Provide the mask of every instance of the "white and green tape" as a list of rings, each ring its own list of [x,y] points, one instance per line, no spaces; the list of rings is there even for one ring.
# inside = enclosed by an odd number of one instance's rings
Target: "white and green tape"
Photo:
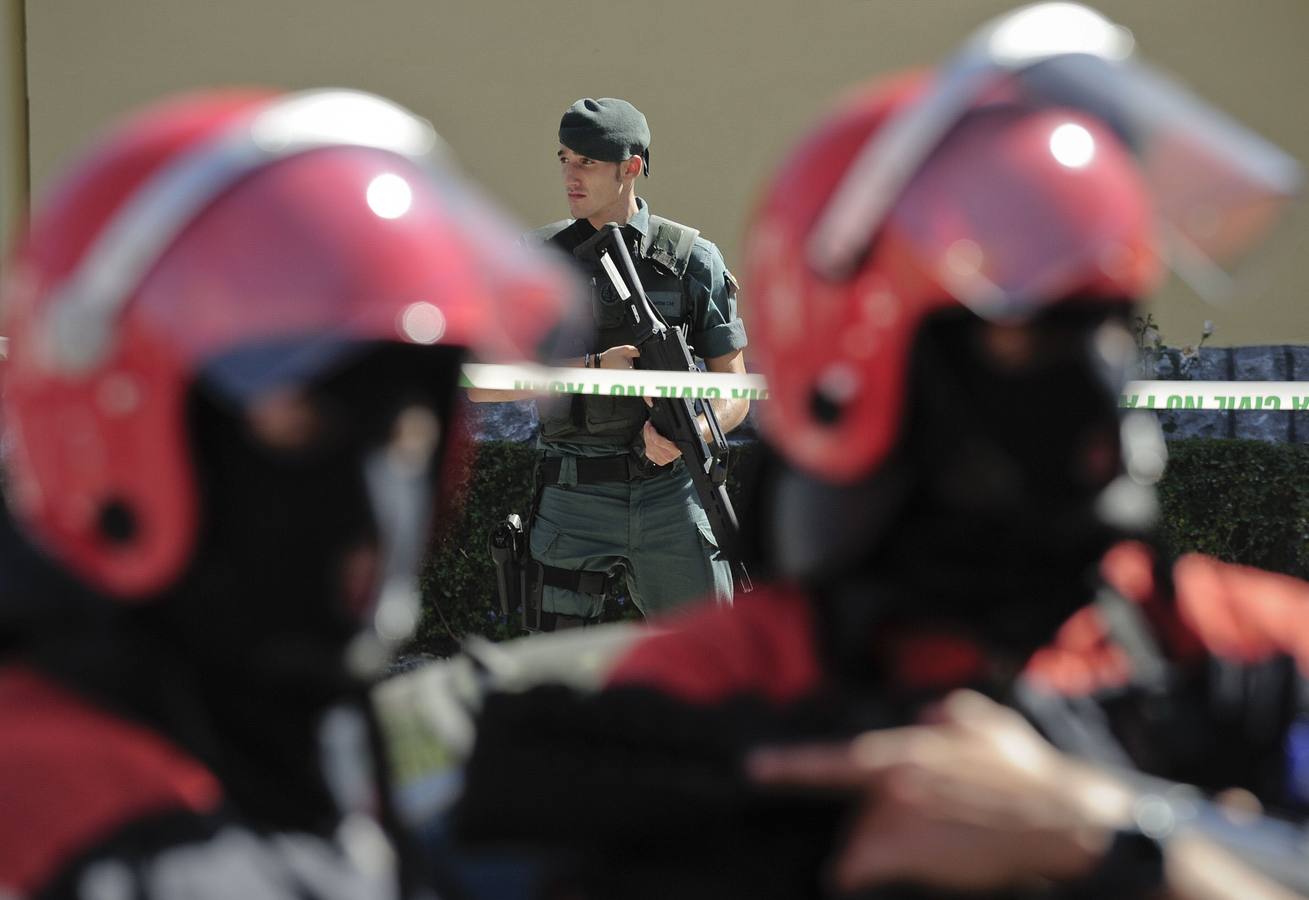
[[[761,375],[627,369],[551,368],[529,365],[505,365],[465,364],[460,385],[471,388],[532,392],[540,394],[586,394],[658,398],[745,399],[765,399],[767,395],[766,381]]]
[[[1249,381],[1232,382],[1212,381],[1136,381],[1128,383],[1120,397],[1120,406],[1126,408],[1166,409],[1173,410],[1262,410],[1285,411],[1309,410],[1309,382],[1271,382]]]
[[[670,371],[557,368],[529,365],[468,364],[463,367],[462,386],[469,388],[532,392],[538,394],[586,394],[659,398],[768,399],[768,384],[762,375]],[[1124,387],[1119,404],[1125,408],[1196,410],[1257,410],[1280,411],[1309,410],[1309,382],[1132,381]]]

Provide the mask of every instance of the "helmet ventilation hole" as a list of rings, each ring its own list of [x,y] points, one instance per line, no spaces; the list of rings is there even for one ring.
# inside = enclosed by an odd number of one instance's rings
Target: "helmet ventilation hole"
[[[132,541],[137,533],[137,525],[136,516],[128,505],[122,500],[115,499],[108,501],[101,507],[98,522],[98,529],[102,537],[109,543],[115,545],[124,545]]]
[[[812,416],[818,421],[824,424],[834,424],[841,418],[844,408],[843,404],[831,396],[820,387],[814,389],[810,398],[810,408]]]
[[[828,366],[821,374],[810,398],[810,410],[814,418],[824,424],[834,424],[841,418],[847,403],[857,395],[859,380],[856,371],[844,362],[838,362]]]

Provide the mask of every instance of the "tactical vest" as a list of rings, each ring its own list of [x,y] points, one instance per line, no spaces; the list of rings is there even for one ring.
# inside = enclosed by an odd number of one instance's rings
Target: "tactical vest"
[[[537,403],[543,440],[581,444],[627,446],[634,442],[648,416],[648,409],[641,398],[600,395],[568,395]],[[698,230],[650,214],[648,231],[638,245],[630,247],[637,274],[650,300],[671,327],[686,324],[692,316],[692,301],[685,276]],[[596,330],[592,343],[578,352],[601,352],[611,347],[635,343],[628,317],[608,278],[601,273],[588,271]],[[573,222],[566,220],[541,227],[525,236],[525,242],[550,242],[571,256],[572,247],[579,243],[572,232]]]

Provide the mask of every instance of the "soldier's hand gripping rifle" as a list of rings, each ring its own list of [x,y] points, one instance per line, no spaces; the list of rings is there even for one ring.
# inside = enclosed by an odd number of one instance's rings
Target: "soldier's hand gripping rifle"
[[[727,471],[727,443],[709,401],[689,398],[655,398],[650,414],[655,429],[679,447],[721,553],[730,562],[741,591],[751,591],[752,585],[744,564],[739,524],[725,486]],[[681,331],[668,325],[646,295],[618,226],[610,222],[573,251],[579,260],[599,266],[616,291],[618,299],[627,308],[635,344],[641,352],[634,365],[645,370],[698,371],[694,358]],[[707,443],[699,426],[699,416],[705,419],[711,439]]]

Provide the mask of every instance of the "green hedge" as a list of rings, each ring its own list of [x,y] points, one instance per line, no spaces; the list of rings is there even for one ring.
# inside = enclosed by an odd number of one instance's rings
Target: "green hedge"
[[[1161,541],[1172,552],[1198,550],[1229,561],[1241,562],[1309,579],[1309,445],[1270,444],[1251,441],[1196,439],[1169,442],[1170,462],[1160,489],[1162,514]],[[511,511],[527,515],[534,452],[530,445],[501,442],[480,443],[471,464],[461,473],[457,489],[463,503],[440,536],[423,577],[425,609],[412,651],[440,655],[452,653],[462,635],[479,634],[498,640],[518,635],[517,625],[500,617],[486,539],[495,522]],[[621,584],[618,593],[607,601],[606,619],[634,616],[630,604],[622,605]],[[750,453],[748,444],[736,452]]]
[[[1173,552],[1199,551],[1228,561],[1248,564],[1309,579],[1309,459],[1309,445],[1236,440],[1198,439],[1170,441],[1168,470],[1160,486],[1162,543]]]

